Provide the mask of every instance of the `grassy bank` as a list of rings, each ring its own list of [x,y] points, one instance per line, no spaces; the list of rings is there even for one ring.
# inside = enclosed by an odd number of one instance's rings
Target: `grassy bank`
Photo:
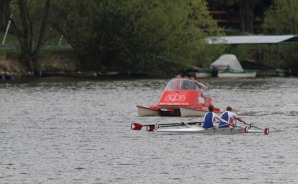
[[[40,63],[39,67],[41,72],[47,71],[48,72],[73,72],[78,70],[78,62],[72,50],[68,44],[63,42],[58,46],[59,38],[58,36],[57,38],[50,41],[42,50],[40,56]],[[5,40],[3,39],[5,34],[1,31],[0,36],[2,46],[0,49],[0,73],[29,73],[28,68],[22,62],[22,58],[19,49],[19,43],[17,39],[14,35],[8,34]]]
[[[79,63],[74,55],[73,51],[70,49],[53,49],[48,48],[42,50],[39,64],[39,68],[41,72],[74,72],[78,70],[78,63]],[[0,49],[0,73],[27,73],[29,72],[27,68],[22,61],[20,54],[17,49],[13,48],[4,48]]]

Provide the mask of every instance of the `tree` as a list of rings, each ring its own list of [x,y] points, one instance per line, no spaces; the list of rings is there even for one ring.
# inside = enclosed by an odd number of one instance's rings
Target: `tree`
[[[262,27],[263,28],[265,33],[270,34],[298,34],[298,16],[297,11],[298,5],[298,1],[286,0],[282,1],[275,1],[265,13],[265,16],[264,21]]]
[[[1,6],[0,11],[0,18],[1,22],[0,23],[0,28],[4,30],[6,28],[8,21],[8,20],[5,15],[6,14],[2,11],[3,9],[7,10],[9,9],[10,1],[11,0],[1,0],[0,3]],[[8,11],[5,13],[9,13]]]
[[[19,41],[21,53],[21,58],[26,64],[31,71],[37,72],[39,68],[38,63],[39,65],[39,59],[40,51],[43,46],[45,42],[45,37],[47,22],[50,12],[51,0],[40,1],[28,0],[11,0],[10,6],[10,10],[2,9],[7,19],[10,15],[9,12],[13,13],[14,16],[11,20],[12,25],[14,34],[16,35]],[[1,7],[3,7],[5,0],[0,0]]]
[[[205,3],[201,0],[181,0],[173,1],[155,0],[151,1],[145,0],[125,0],[121,1],[115,0],[89,0],[83,1],[75,0],[70,2],[66,1],[56,1],[53,10],[51,25],[62,33],[78,54],[84,66],[88,66],[91,68],[97,67],[100,71],[106,68],[114,69],[125,68],[140,71],[152,71],[175,66],[192,66],[198,56],[207,50],[204,40],[207,35],[215,35],[220,33],[220,31],[210,16]],[[65,21],[67,26],[64,30],[61,28]]]
[[[265,13],[264,23],[263,21],[262,28],[264,29],[264,33],[272,35],[283,35],[287,34],[298,35],[298,17],[297,13],[298,5],[298,1],[287,0],[281,1],[276,0]],[[297,60],[298,56],[297,49],[297,44],[283,44],[280,48],[280,58],[282,67],[285,67],[294,69],[298,68],[298,64]],[[292,72],[298,73],[298,70]]]

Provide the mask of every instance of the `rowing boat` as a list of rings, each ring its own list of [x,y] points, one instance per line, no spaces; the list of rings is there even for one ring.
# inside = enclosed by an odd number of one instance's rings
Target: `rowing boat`
[[[229,135],[245,133],[261,133],[268,134],[269,132],[267,133],[262,130],[255,129],[243,127],[223,128],[212,128],[206,129],[201,127],[195,126],[191,126],[193,127],[175,128],[160,128],[156,129],[156,132],[170,134],[177,134],[196,133],[215,134],[225,134]]]
[[[158,124],[149,124],[145,125],[138,123],[132,123],[131,125],[131,129],[134,130],[141,130],[143,126],[147,128],[145,129],[150,132],[156,132],[166,134],[191,134],[189,133],[196,134],[202,134],[200,133],[207,134],[223,134],[230,135],[248,133],[262,133],[266,135],[270,134],[269,133],[269,128],[260,128],[250,124],[251,125],[246,125],[243,127],[237,126],[230,128],[209,128],[207,129],[202,127],[202,122],[192,122],[186,123],[182,122],[180,123]]]

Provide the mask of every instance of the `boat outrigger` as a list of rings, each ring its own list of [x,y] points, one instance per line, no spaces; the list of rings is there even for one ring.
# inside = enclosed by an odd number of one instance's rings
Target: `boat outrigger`
[[[239,126],[235,126],[231,128],[209,128],[207,129],[202,127],[203,122],[191,122],[185,123],[183,122],[179,123],[157,124],[143,124],[135,122],[131,124],[131,129],[134,130],[140,130],[143,128],[141,127],[146,127],[146,131],[151,132],[155,132],[167,134],[184,134],[195,133],[216,134],[226,134],[231,135],[231,134],[252,133],[262,133],[266,135],[270,134],[269,133],[269,128],[261,128],[257,127],[252,124],[247,124],[246,123],[244,127]]]
[[[196,81],[187,79],[180,79],[177,78],[170,80],[165,89],[158,102],[155,106],[144,107],[144,106],[137,105],[138,113],[139,116],[180,116],[184,117],[189,116],[204,116],[205,113],[208,112],[208,106],[213,104],[213,99],[209,96],[205,96],[202,91],[206,86]],[[221,113],[221,110],[219,108],[215,108],[214,113]]]

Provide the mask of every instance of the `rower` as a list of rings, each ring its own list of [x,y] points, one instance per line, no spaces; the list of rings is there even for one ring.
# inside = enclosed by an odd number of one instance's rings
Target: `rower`
[[[208,105],[210,106],[208,108],[209,112],[205,114],[204,119],[203,129],[204,128],[215,128],[216,118],[219,121],[225,122],[226,124],[229,123],[225,120],[221,118],[215,113],[213,112],[214,110],[214,106],[212,105]]]
[[[229,128],[234,127],[232,126],[236,124],[236,120],[240,120],[239,121],[244,123],[245,124],[246,124],[244,120],[237,115],[236,113],[232,112],[232,109],[229,105],[226,109],[226,111],[222,113],[221,118],[225,120],[225,123],[224,121],[220,121],[218,128]],[[226,123],[227,122],[229,123]]]

